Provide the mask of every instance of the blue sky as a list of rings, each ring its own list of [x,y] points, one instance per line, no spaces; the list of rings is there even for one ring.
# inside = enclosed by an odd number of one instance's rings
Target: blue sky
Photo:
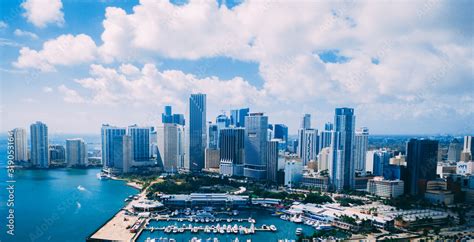
[[[176,111],[185,113],[187,96],[194,91],[208,93],[208,120],[213,121],[217,114],[232,108],[250,107],[252,111],[262,111],[268,114],[272,123],[286,123],[294,134],[304,113],[312,113],[314,128],[321,128],[324,123],[333,119],[334,107],[355,107],[358,127],[366,126],[375,134],[474,133],[473,29],[473,2],[422,1],[404,2],[346,1],[293,4],[289,2],[253,1],[125,1],[120,0],[84,1],[50,0],[48,5],[38,0],[16,1],[2,1],[0,24],[0,58],[2,132],[17,127],[26,127],[37,119],[46,122],[54,133],[98,133],[101,123],[157,125],[164,105],[173,105]]]

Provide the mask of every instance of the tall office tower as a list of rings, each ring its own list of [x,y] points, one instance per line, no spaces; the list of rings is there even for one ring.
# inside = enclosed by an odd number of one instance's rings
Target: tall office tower
[[[267,180],[274,182],[277,182],[278,162],[278,153],[279,139],[273,139],[267,142],[267,152],[266,157],[267,161],[266,163],[267,169],[266,174],[267,172]]]
[[[310,129],[311,127],[311,115],[309,114],[305,114],[302,119],[300,127],[300,129]]]
[[[69,167],[78,166],[86,166],[87,164],[87,154],[86,145],[83,139],[77,138],[75,139],[66,139],[66,163]]]
[[[244,147],[245,141],[245,128],[226,128],[221,130],[219,141],[220,151],[220,173],[227,176],[244,176],[244,169],[245,151]]]
[[[158,137],[158,141],[159,159],[162,160],[164,171],[173,173],[184,167],[184,128],[182,125],[170,123],[165,123],[157,128]]]
[[[269,141],[273,139],[274,137],[273,130],[273,126],[271,125],[268,126],[267,135],[267,141]]]
[[[355,130],[355,122],[354,109],[350,108],[335,108],[334,131],[332,137],[329,165],[329,169],[330,181],[332,188],[338,191],[341,190],[354,188],[355,167],[354,166],[354,152],[355,146],[354,142]]]
[[[208,130],[208,143],[207,148],[210,149],[218,149],[219,145],[219,128],[217,124],[213,124],[209,123]]]
[[[150,137],[149,141],[150,143],[150,156],[154,158],[158,157],[157,156],[157,142],[158,138],[156,129],[153,127],[151,127],[150,132]]]
[[[288,147],[289,152],[296,154],[298,153],[298,139],[294,139],[290,141]]]
[[[164,114],[163,112],[162,115],[162,123],[172,123],[179,124],[184,126],[185,124],[184,114],[173,114],[172,111],[172,107],[170,106],[165,106]]]
[[[314,160],[315,160],[316,157],[318,153],[318,130],[316,129],[301,129],[300,128],[298,138],[299,136],[298,147],[298,155],[301,159],[302,163],[304,166],[308,165],[309,161]]]
[[[389,151],[385,149],[380,149],[382,150],[377,150],[374,152],[373,161],[373,165],[372,174],[376,176],[384,176],[384,172],[388,167],[390,163],[390,160],[393,156],[392,152],[389,152]]]
[[[366,170],[365,163],[366,165],[366,154],[368,146],[368,143],[369,129],[365,127],[363,127],[355,131],[355,149],[354,156],[355,170],[361,172],[365,172]]]
[[[230,119],[224,114],[221,114],[216,117],[216,125],[217,125],[219,129],[223,129],[224,128],[229,127],[230,123]]]
[[[266,163],[267,141],[268,121],[268,117],[263,115],[263,113],[250,113],[245,120],[245,161],[244,176],[257,180],[266,179]]]
[[[232,125],[235,127],[245,127],[245,117],[248,116],[249,112],[249,108],[245,108],[241,109],[231,110],[231,118],[230,116],[231,121],[231,125]]]
[[[23,128],[16,128],[12,130],[12,131],[14,146],[14,152],[15,150],[14,157],[13,161],[28,161],[27,134],[25,129]]]
[[[288,145],[288,128],[286,125],[282,124],[275,124],[274,127],[274,137],[275,139],[279,139],[283,141],[283,145],[278,148],[281,150],[286,150]]]
[[[219,169],[220,167],[220,150],[218,149],[214,149],[206,148],[205,151],[205,168],[206,170],[213,169]]]
[[[463,149],[462,144],[457,140],[459,139],[454,139],[450,142],[448,150],[448,156],[447,160],[450,161],[456,162],[460,161],[462,149]]]
[[[191,171],[201,171],[205,166],[206,133],[206,94],[191,94],[189,101],[189,127],[187,131],[189,132],[189,151],[187,155],[186,167]]]
[[[132,166],[133,156],[132,140],[131,136],[127,135],[120,136],[113,136],[113,152],[112,156],[114,165],[113,168],[116,172],[127,173],[130,171],[130,167]]]
[[[431,180],[436,179],[437,160],[438,148],[438,141],[432,140],[426,140],[410,139],[407,143],[407,158],[406,156],[407,167],[406,172],[407,170],[405,185],[405,190],[408,194],[412,195],[416,195],[423,194],[426,186],[427,181]]]
[[[49,156],[50,164],[55,163],[64,163],[66,160],[66,151],[64,146],[63,145],[55,144],[51,144],[53,145],[49,145]]]
[[[132,138],[133,160],[137,162],[148,161],[149,161],[151,157],[150,150],[150,137],[151,127],[140,127],[135,124],[136,125],[129,126],[128,129],[128,135]]]
[[[330,148],[328,147],[324,147],[319,153],[317,157],[318,169],[319,172],[323,171],[328,170],[329,166],[328,162],[329,164]]]
[[[119,127],[111,126],[107,124],[103,124],[101,130],[101,139],[102,159],[103,169],[113,168],[114,166],[114,143],[113,141],[115,137],[117,137],[124,136],[126,133],[126,129],[124,128]]]
[[[328,121],[325,125],[325,127],[324,131],[321,131],[319,137],[319,141],[318,154],[323,148],[330,147],[332,136],[333,124],[329,122]]]
[[[48,127],[43,123],[39,121],[30,125],[30,134],[31,146],[30,150],[31,154],[31,161],[33,165],[39,168],[48,168],[50,163],[49,156],[48,130]]]
[[[462,151],[460,160],[465,161],[469,161],[474,159],[474,149],[473,136],[465,136],[464,139],[463,151]]]
[[[172,111],[172,107],[170,106],[165,106],[164,109],[164,113],[162,113],[162,123],[172,123],[173,121]]]

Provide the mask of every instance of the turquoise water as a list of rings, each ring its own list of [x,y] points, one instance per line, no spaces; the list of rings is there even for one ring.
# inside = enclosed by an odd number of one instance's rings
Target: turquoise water
[[[105,222],[123,206],[124,199],[131,194],[136,194],[137,190],[127,186],[123,182],[110,180],[106,181],[101,181],[96,178],[97,169],[80,170],[74,169],[39,170],[17,170],[15,176],[15,236],[6,235],[7,211],[6,201],[8,193],[6,189],[6,169],[4,169],[6,158],[6,140],[4,136],[0,141],[0,199],[0,241],[84,241],[87,236]]]
[[[241,241],[245,241],[250,238],[253,241],[277,241],[280,239],[297,239],[295,232],[297,228],[302,228],[305,235],[312,235],[315,230],[311,227],[303,224],[297,224],[282,220],[278,217],[271,216],[269,211],[261,210],[253,210],[251,211],[241,211],[237,217],[242,218],[246,218],[253,217],[256,221],[255,226],[260,227],[264,224],[269,225],[274,224],[277,228],[277,232],[257,232],[251,235],[231,234],[217,234],[200,232],[196,233],[187,232],[175,234],[169,233],[168,234],[161,231],[144,231],[139,238],[138,241],[145,241],[148,237],[153,238],[173,238],[180,242],[189,241],[190,238],[196,237],[205,240],[209,238],[217,238],[222,242],[231,241],[237,238]],[[175,225],[180,227],[184,224],[189,225],[188,221],[179,222],[175,221],[171,222],[161,221],[152,221],[149,226],[157,227],[161,227],[169,225]],[[228,224],[238,224],[246,227],[250,227],[250,223],[246,222],[239,223],[235,222],[228,223],[227,221],[220,221],[219,225]],[[217,222],[213,223],[191,223],[196,226],[217,225]]]

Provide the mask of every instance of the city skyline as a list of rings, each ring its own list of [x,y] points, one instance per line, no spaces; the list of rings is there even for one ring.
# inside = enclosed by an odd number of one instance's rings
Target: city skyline
[[[270,118],[269,123],[286,123],[290,134],[296,134],[302,113],[309,113],[313,117],[312,126],[319,127],[331,120],[333,108],[346,106],[356,109],[359,117],[357,127],[370,127],[372,134],[437,134],[441,133],[464,134],[473,133],[473,86],[471,44],[473,30],[471,14],[472,4],[466,1],[455,2],[437,1],[432,4],[421,1],[407,3],[371,4],[367,2],[305,3],[291,5],[253,1],[203,2],[205,8],[199,7],[199,1],[179,4],[166,1],[99,1],[95,3],[58,0],[43,12],[33,0],[25,1],[6,1],[1,10],[0,28],[2,59],[0,63],[0,74],[2,78],[2,125],[0,132],[5,132],[19,126],[24,127],[37,120],[48,123],[56,132],[86,134],[96,133],[102,123],[112,123],[123,126],[135,123],[145,126],[156,125],[164,105],[172,105],[178,113],[186,113],[186,97],[191,93],[204,92],[208,94],[208,117],[216,117],[221,111],[248,107],[252,110],[264,110]],[[212,17],[208,20],[188,19],[183,16],[187,10]],[[286,18],[273,21],[288,7],[295,10]],[[123,24],[124,32],[114,32],[113,27],[118,21]],[[146,28],[145,22],[149,22],[155,29],[149,33]],[[309,19],[301,19],[292,13],[304,13]],[[188,33],[195,33],[192,42],[187,39]],[[211,31],[200,31],[200,26],[204,26]],[[85,7],[91,11],[73,11]],[[150,10],[161,14],[148,15]],[[252,20],[261,15],[260,21]]]

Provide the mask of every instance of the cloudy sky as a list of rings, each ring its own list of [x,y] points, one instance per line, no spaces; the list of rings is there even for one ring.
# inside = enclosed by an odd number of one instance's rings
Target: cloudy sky
[[[208,120],[214,120],[216,115],[231,108],[250,107],[251,111],[261,111],[268,114],[271,123],[286,123],[294,134],[303,114],[310,113],[316,129],[333,119],[334,107],[355,107],[358,127],[367,125],[373,134],[395,134],[474,133],[474,31],[474,2],[433,0],[421,1],[334,1],[328,2],[251,0],[238,2],[206,0],[177,1],[157,0],[126,1],[120,0],[84,1],[62,0],[2,0],[0,23],[1,131],[27,126],[37,120],[45,121],[53,133],[98,133],[102,122],[125,126],[130,124],[157,125],[164,105],[172,105],[177,112],[185,113],[189,93],[200,92],[208,94]]]

